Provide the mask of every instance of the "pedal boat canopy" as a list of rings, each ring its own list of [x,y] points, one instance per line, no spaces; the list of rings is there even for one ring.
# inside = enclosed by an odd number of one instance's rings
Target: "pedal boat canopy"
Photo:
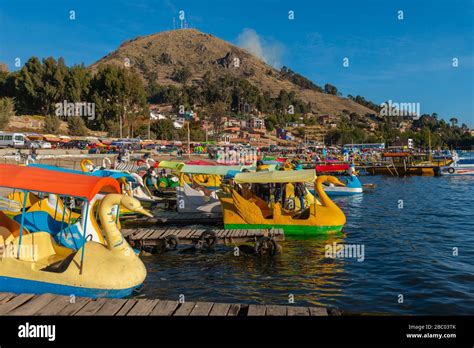
[[[289,171],[264,171],[252,173],[236,173],[234,180],[236,184],[245,183],[284,183],[307,182],[314,182],[316,179],[316,174],[315,170],[311,169],[305,169],[307,170]]]
[[[94,198],[97,193],[121,193],[120,186],[118,181],[110,177],[99,177],[63,172],[53,172],[50,170],[26,166],[22,166],[3,164],[0,167],[0,187],[3,187],[28,191],[34,191],[83,198],[89,202]]]

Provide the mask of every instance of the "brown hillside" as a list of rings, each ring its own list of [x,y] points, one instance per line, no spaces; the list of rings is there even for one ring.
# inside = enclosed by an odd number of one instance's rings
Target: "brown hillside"
[[[332,114],[339,115],[344,110],[364,115],[373,111],[348,99],[326,94],[313,90],[301,88],[283,77],[277,70],[245,50],[235,46],[211,35],[200,32],[194,29],[183,29],[163,32],[126,41],[115,51],[102,58],[91,66],[94,72],[100,64],[112,64],[123,65],[129,62],[130,68],[138,72],[147,83],[153,79],[160,84],[169,84],[180,85],[171,79],[173,72],[176,68],[187,66],[192,72],[191,81],[198,82],[208,70],[213,76],[219,76],[227,74],[244,78],[256,86],[262,91],[270,91],[272,96],[276,96],[281,90],[294,91],[298,97],[306,102],[311,102],[313,111],[318,114]],[[235,68],[234,63],[235,58],[239,59],[240,65]]]

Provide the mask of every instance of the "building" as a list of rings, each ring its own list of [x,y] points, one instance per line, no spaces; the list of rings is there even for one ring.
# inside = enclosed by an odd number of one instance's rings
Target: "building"
[[[258,129],[265,130],[265,122],[263,118],[255,117],[251,117],[250,122],[250,128],[254,129]]]
[[[318,123],[322,125],[327,125],[336,123],[336,122],[338,119],[338,117],[334,115],[328,114],[324,115],[322,115],[318,117]]]

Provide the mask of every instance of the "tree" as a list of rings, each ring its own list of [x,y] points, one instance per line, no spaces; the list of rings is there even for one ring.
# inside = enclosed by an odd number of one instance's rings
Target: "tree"
[[[56,116],[48,116],[50,115],[46,116],[44,122],[45,120],[44,126],[43,128],[46,133],[57,133],[60,127],[61,123],[60,119]]]
[[[119,123],[119,134],[122,138],[124,126],[127,131],[127,136],[133,137],[135,126],[139,125],[137,122],[141,119],[149,117],[149,112],[146,103],[146,93],[140,76],[126,68],[109,65],[100,67],[98,73],[91,79],[90,90],[91,100],[96,104],[96,118],[87,122],[90,129],[108,130],[111,128],[112,122]]]
[[[160,63],[165,64],[172,64],[173,62],[171,57],[168,53],[164,52],[160,55],[160,56],[158,60]]]
[[[76,116],[71,116],[73,117],[68,117],[67,123],[69,136],[70,135],[76,135],[81,136],[86,135],[88,134],[88,130],[84,121],[82,117]]]
[[[11,98],[0,98],[0,129],[2,130],[6,128],[7,127],[11,117],[15,115],[14,100]]]
[[[227,116],[226,104],[223,102],[218,102],[211,104],[207,109],[207,114],[209,118],[209,120],[213,123],[214,129],[218,135],[219,131],[220,133],[222,122],[222,117]]]
[[[35,57],[31,57],[25,64],[19,72],[15,80],[15,92],[17,110],[21,113],[29,113],[31,114],[36,113],[41,114],[44,108],[44,100],[43,93],[44,89],[43,74],[44,69],[39,59]]]
[[[164,140],[170,140],[174,138],[175,129],[173,125],[173,122],[169,119],[163,119],[151,123],[150,129],[155,135],[157,139]]]
[[[330,84],[326,84],[324,87],[324,89],[327,94],[336,95],[338,94],[338,91],[336,87]]]
[[[15,91],[14,91],[17,107],[20,113],[35,113],[43,115],[50,115],[54,109],[55,104],[64,100],[65,96],[66,79],[69,72],[63,58],[59,58],[58,61],[51,57],[45,59],[41,62],[38,58],[32,57],[25,64],[16,76],[15,81]]]
[[[171,77],[174,81],[181,83],[185,85],[189,79],[192,75],[192,73],[189,67],[183,67],[174,71]]]
[[[457,125],[458,121],[459,120],[455,117],[451,117],[449,121],[451,122],[453,128]]]
[[[79,102],[84,101],[88,98],[90,87],[90,82],[92,77],[89,71],[82,65],[75,65],[70,68],[67,75],[65,79],[65,98],[70,102]]]

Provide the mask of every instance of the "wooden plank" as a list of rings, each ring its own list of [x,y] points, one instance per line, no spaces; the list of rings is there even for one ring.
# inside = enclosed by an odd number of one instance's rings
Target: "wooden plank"
[[[140,229],[136,229],[135,233],[130,237],[132,240],[141,240],[143,235],[148,232],[148,229],[144,228],[138,228]]]
[[[230,236],[232,238],[233,238],[237,237],[239,230],[237,229],[235,230],[233,230]]]
[[[81,309],[89,302],[91,301],[91,298],[78,297],[73,300],[76,302],[70,302],[62,309],[61,309],[57,315],[65,315],[63,316],[73,315]]]
[[[169,229],[158,238],[163,239],[167,236],[172,235],[178,236],[179,232],[179,230],[175,229],[171,229],[171,228]]]
[[[222,238],[226,236],[227,232],[228,231],[223,229],[221,230],[214,230],[218,232],[216,233],[218,238]]]
[[[248,316],[265,316],[266,311],[266,307],[263,305],[255,305],[251,304],[253,305],[249,305],[248,314]]]
[[[93,315],[100,316],[112,316],[116,314],[123,306],[127,301],[126,299],[110,299]]]
[[[122,229],[121,232],[124,237],[126,237],[132,234],[135,230],[136,229]]]
[[[287,314],[287,309],[285,306],[273,305],[267,305],[266,308],[266,315],[269,316],[286,316]]]
[[[0,292],[0,301],[2,301],[2,299],[10,295],[13,295],[13,293],[2,292],[1,294]]]
[[[137,302],[137,300],[133,299],[128,299],[127,301],[122,307],[116,314],[116,316],[123,316],[127,314],[133,307]]]
[[[221,303],[215,303],[212,308],[209,314],[209,316],[226,316],[229,311],[231,304]]]
[[[223,230],[222,236],[221,234],[222,238],[228,238],[232,231],[233,230],[227,230],[223,229],[222,232]]]
[[[192,311],[191,310],[190,316],[208,316],[210,312],[213,307],[214,303],[210,302],[197,302],[195,306]]]
[[[192,235],[196,232],[196,229],[189,229],[189,232],[186,234],[185,234],[184,238],[186,239],[190,239]]]
[[[26,302],[33,298],[36,295],[30,294],[22,294],[12,298],[11,300],[1,305],[0,306],[0,315],[4,315],[22,305]]]
[[[146,230],[146,234],[145,232],[141,237],[142,240],[146,240],[150,238],[149,237],[153,234],[154,234],[155,230],[151,228],[149,228]]]
[[[142,235],[148,231],[149,230],[144,228],[140,228],[138,229],[129,237],[133,240],[140,240]]]
[[[181,229],[178,233],[178,235],[177,233],[178,238],[183,239],[184,239],[184,238],[190,231],[190,229]]]
[[[309,307],[310,315],[313,316],[328,316],[328,313],[326,308],[322,307]]]
[[[74,314],[74,315],[79,316],[87,316],[94,315],[105,303],[108,299],[104,298],[98,298],[100,299],[93,300],[87,303],[84,307]]]
[[[171,235],[175,235],[177,234],[176,229],[169,228],[165,230],[159,237],[160,240],[164,239],[168,236]]]
[[[154,239],[161,239],[160,237],[169,230],[167,229],[169,228],[159,228],[161,229],[156,228],[154,233],[147,238]]]
[[[261,230],[247,230],[247,236],[250,237],[258,237],[256,238],[263,236],[263,232],[262,234]]]
[[[147,233],[146,233],[140,238],[143,240],[151,240],[150,236],[154,234],[155,230],[153,229],[149,229],[148,228]]]
[[[201,235],[205,230],[201,229],[196,229],[191,231],[193,232],[186,237],[186,238],[191,239],[195,238],[199,238]]]
[[[54,294],[47,293],[36,297],[32,299],[25,304],[8,313],[8,315],[16,315],[20,316],[31,315],[35,315],[37,311],[48,305],[55,298]]]
[[[47,316],[58,315],[58,313],[70,303],[70,296],[55,295],[53,301],[52,301],[46,306],[37,311],[35,315],[41,316],[43,315]]]
[[[205,229],[195,229],[192,234],[189,235],[188,238],[199,237],[207,230]]]
[[[231,304],[228,311],[227,316],[237,316],[241,308],[241,304]]]
[[[290,316],[308,316],[310,315],[308,307],[294,306],[288,306],[287,309],[287,315]]]
[[[160,300],[139,299],[137,303],[126,315],[129,316],[140,316],[149,315],[159,301]]]
[[[11,300],[12,298],[17,296],[17,294],[11,293],[2,293],[3,296],[1,297],[0,301],[0,305],[7,302]]]
[[[189,316],[189,315],[195,306],[197,304],[194,302],[185,302],[181,304],[181,305],[175,312],[173,315],[174,316]]]
[[[178,307],[179,303],[178,301],[159,301],[155,307],[151,312],[150,315],[165,316],[171,316],[175,311]]]
[[[133,237],[143,229],[141,228],[131,228],[132,231],[131,232],[128,236],[128,238],[132,239],[136,239]]]

